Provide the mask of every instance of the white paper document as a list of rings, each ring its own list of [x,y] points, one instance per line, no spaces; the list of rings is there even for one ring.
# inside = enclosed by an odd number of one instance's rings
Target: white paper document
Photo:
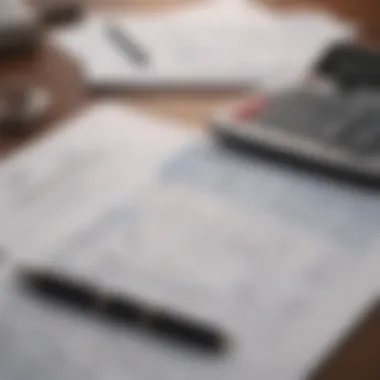
[[[162,124],[134,111],[125,112],[121,106],[107,105],[95,106],[64,122],[58,128],[57,132],[48,133],[42,140],[33,144],[2,164],[0,170],[0,245],[11,254],[22,255],[26,247],[29,253],[31,247],[48,244],[69,229],[84,224],[98,213],[103,211],[102,207],[109,207],[109,201],[118,203],[118,199],[136,195],[141,186],[147,186],[157,169],[155,166],[163,160],[172,147],[177,147],[188,140],[194,132],[170,130],[168,121]],[[139,138],[143,144],[144,150],[138,145]],[[137,139],[132,137],[136,133]]]
[[[59,32],[53,38],[53,42],[75,59],[81,69],[87,84],[94,88],[135,87],[141,88],[158,87],[193,87],[198,88],[217,87],[251,87],[258,84],[269,87],[287,86],[299,78],[328,44],[338,39],[347,38],[352,35],[354,29],[323,14],[302,13],[298,14],[275,14],[261,7],[251,7],[244,2],[223,2],[211,1],[205,5],[148,16],[115,15],[107,14],[90,16],[79,25]],[[117,29],[123,40],[121,44],[112,37],[109,32],[110,27]],[[135,59],[136,49],[147,58],[144,64]]]
[[[193,317],[210,320],[226,332],[233,346],[223,360],[199,363],[191,355],[181,364],[187,368],[186,379],[222,379],[300,380],[349,329],[361,314],[374,300],[379,289],[378,275],[380,242],[377,231],[380,220],[380,206],[376,195],[350,190],[323,182],[228,151],[201,133],[188,131],[165,121],[142,115],[135,111],[110,104],[90,108],[23,152],[9,159],[0,169],[0,244],[11,255],[22,262],[93,283],[106,291],[133,294],[155,307],[175,310]],[[171,355],[165,358],[165,368],[171,368]],[[164,378],[166,369],[162,368],[158,376]],[[144,358],[138,346],[134,349]]]

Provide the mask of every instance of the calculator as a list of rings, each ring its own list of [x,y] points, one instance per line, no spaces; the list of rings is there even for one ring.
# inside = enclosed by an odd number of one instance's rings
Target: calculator
[[[255,94],[217,115],[212,122],[212,129],[218,140],[229,146],[269,156],[281,162],[285,162],[305,167],[309,170],[314,170],[345,179],[349,179],[363,184],[376,185],[380,184],[380,94],[369,90],[363,90],[346,93],[316,90],[311,88],[296,88],[271,95]]]

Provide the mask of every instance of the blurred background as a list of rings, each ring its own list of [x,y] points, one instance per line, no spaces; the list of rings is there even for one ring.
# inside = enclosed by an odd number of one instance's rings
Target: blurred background
[[[59,122],[97,102],[118,100],[141,111],[146,112],[184,124],[196,130],[204,131],[216,110],[227,104],[234,103],[251,92],[246,88],[183,88],[179,86],[174,89],[127,87],[112,91],[90,90],[83,79],[81,62],[50,38],[58,31],[76,25],[90,13],[112,12],[130,15],[150,15],[158,19],[168,11],[176,10],[180,11],[207,2],[206,0],[23,0],[0,0],[0,117],[3,127],[0,138],[0,153],[4,163],[12,153],[21,152],[30,140],[36,140],[47,131],[56,127]],[[359,327],[343,342],[339,349],[309,380],[380,380],[380,312],[376,307]],[[251,3],[253,8],[260,4],[266,9],[280,13],[303,9],[326,11],[341,21],[355,25],[357,32],[355,42],[374,51],[380,47],[380,0],[261,0]],[[26,376],[14,378],[11,375],[3,380],[26,380]]]

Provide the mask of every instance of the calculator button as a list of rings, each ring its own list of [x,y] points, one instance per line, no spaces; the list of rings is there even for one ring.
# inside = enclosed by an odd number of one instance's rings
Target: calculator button
[[[301,92],[288,93],[279,95],[272,98],[267,108],[259,116],[257,121],[264,125],[268,126],[298,135],[324,141],[328,131],[332,125],[339,123],[340,119],[344,118],[347,112],[347,108],[343,100],[338,97],[328,97],[318,94],[309,93]]]
[[[343,146],[357,154],[376,154],[380,152],[380,146],[379,142],[380,138],[380,127],[379,123],[380,119],[380,98],[371,92],[358,92],[351,96],[348,102],[348,106],[350,110],[350,115],[342,124],[336,133],[335,140],[336,144]]]
[[[379,125],[376,121],[380,118],[375,118],[369,114],[368,114],[359,119],[356,120],[357,123],[353,126],[349,125],[340,132],[338,139],[339,144],[346,147],[354,152],[362,154],[376,154],[380,153],[380,130]]]
[[[233,119],[240,122],[244,122],[249,121],[253,119],[263,111],[266,107],[268,100],[266,96],[262,95],[257,95],[245,101],[237,106],[233,113]]]

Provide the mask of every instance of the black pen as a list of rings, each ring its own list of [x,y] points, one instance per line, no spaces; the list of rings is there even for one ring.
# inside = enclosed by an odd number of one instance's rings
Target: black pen
[[[147,66],[149,63],[149,56],[133,38],[130,37],[126,31],[122,30],[117,26],[113,24],[105,24],[105,31],[107,36],[115,45],[118,49],[138,66]]]

